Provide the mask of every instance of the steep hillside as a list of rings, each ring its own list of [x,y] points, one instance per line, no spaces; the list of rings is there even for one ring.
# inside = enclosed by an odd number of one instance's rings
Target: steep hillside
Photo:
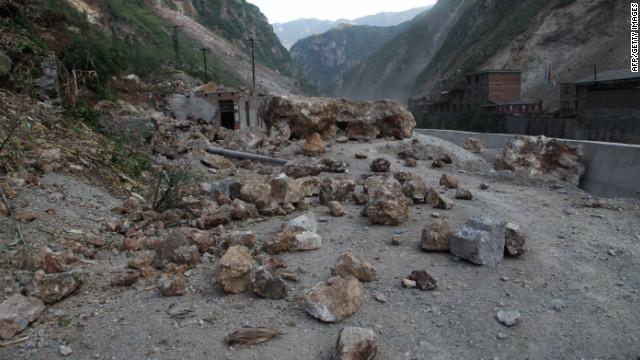
[[[320,89],[324,88],[336,80],[351,68],[359,63],[372,53],[376,51],[409,25],[408,22],[401,25],[390,27],[358,26],[346,24],[341,24],[324,33],[310,36],[295,43],[290,51],[292,57],[310,76],[314,84]]]
[[[440,0],[434,7],[418,16],[413,24],[395,38],[348,72],[343,77],[326,89],[327,95],[364,100],[371,100],[384,98],[404,102],[409,98],[415,78],[424,68],[438,50],[450,30],[468,7],[476,2],[476,0]]]
[[[385,12],[367,16],[351,20],[341,19],[334,21],[314,19],[300,19],[284,23],[274,23],[273,27],[276,34],[284,46],[289,48],[299,40],[314,34],[323,33],[336,26],[343,23],[355,25],[363,25],[387,27],[398,25],[411,20],[419,14],[431,7],[427,6],[408,10],[400,12]]]
[[[566,0],[558,1],[531,0],[519,2],[505,2],[483,1],[465,13],[464,21],[459,21],[450,33],[444,44],[416,81],[414,96],[423,96],[432,91],[437,83],[442,82],[443,86],[460,78],[461,74],[474,69],[516,69],[522,71],[522,97],[542,100],[544,109],[552,111],[558,108],[559,83],[577,80],[593,73],[593,64],[601,71],[628,67],[628,44],[629,32],[620,20],[629,18],[629,5],[619,1],[594,1],[590,2]],[[545,74],[551,69],[551,82],[545,85]],[[442,78],[438,73],[437,69],[442,69]]]

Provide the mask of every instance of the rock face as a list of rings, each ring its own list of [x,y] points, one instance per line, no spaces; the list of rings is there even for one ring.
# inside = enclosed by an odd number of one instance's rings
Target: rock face
[[[333,360],[372,360],[375,356],[377,352],[377,338],[373,330],[364,328],[352,327],[345,327],[340,332],[336,347],[336,351],[332,359]]]
[[[338,322],[356,312],[359,306],[361,297],[362,285],[356,278],[352,277],[343,278],[342,276],[334,276],[325,283],[319,283],[306,295],[304,306],[305,310],[311,315],[325,322]]]
[[[250,274],[254,261],[246,247],[238,245],[229,248],[219,261],[215,269],[215,277],[218,283],[224,291],[235,294],[243,292],[249,288],[250,280]]]
[[[505,232],[506,224],[487,215],[484,214],[468,220],[464,228],[457,229],[452,233],[450,247],[451,253],[476,264],[483,265],[494,265],[498,263],[503,259],[505,239]]]
[[[450,249],[450,241],[452,230],[449,224],[446,220],[438,220],[431,223],[423,229],[422,233],[421,244],[423,250],[430,251],[446,251]]]
[[[494,170],[510,170],[533,175],[550,175],[560,180],[565,181],[577,187],[581,177],[585,171],[582,148],[568,145],[556,139],[550,139],[543,136],[534,137],[517,135],[512,137],[503,149],[503,151],[494,161]]]
[[[19,332],[25,329],[29,324],[37,319],[45,308],[44,302],[36,298],[23,296],[19,294],[15,294],[0,304],[0,338],[5,339],[9,339]]]
[[[288,290],[286,283],[281,277],[277,275],[274,269],[268,266],[261,266],[252,274],[250,287],[252,291],[262,297],[270,299],[282,299],[287,296]]]
[[[360,255],[356,253],[347,251],[340,256],[336,264],[331,270],[331,274],[335,276],[339,275],[343,277],[353,276],[354,277],[361,281],[371,281],[375,279],[376,273],[375,267]]]
[[[411,137],[416,124],[412,114],[398,104],[388,100],[377,101],[372,103],[342,99],[336,99],[317,97],[306,97],[295,95],[275,95],[267,98],[259,110],[259,115],[265,122],[267,128],[281,124],[289,125],[292,137],[303,138],[316,132],[324,139],[328,139],[336,134],[339,122],[342,128],[348,127],[351,121],[358,121],[352,128],[363,130],[360,124],[365,123],[380,132],[378,136],[400,139]],[[368,130],[362,131],[360,135],[369,137],[373,132],[368,126]]]

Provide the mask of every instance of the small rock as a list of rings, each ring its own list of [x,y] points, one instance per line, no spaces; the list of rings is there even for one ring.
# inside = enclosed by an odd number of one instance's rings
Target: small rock
[[[378,293],[374,293],[373,298],[374,296],[374,299],[381,303],[386,303],[387,301],[387,299],[385,295],[381,293],[377,292]]]
[[[344,215],[345,213],[344,207],[338,202],[336,201],[329,201],[328,205],[330,212],[333,216],[339,217]]]
[[[321,237],[317,234],[313,232],[307,231],[295,233],[291,245],[290,250],[299,251],[305,251],[319,249],[322,244]]]
[[[53,252],[53,250],[44,246],[36,256],[34,261],[36,269],[40,269],[45,271],[45,273],[57,273],[71,270],[69,265],[78,261],[76,257],[69,251],[61,252]]]
[[[398,246],[403,244],[402,240],[402,236],[398,234],[394,234],[393,236],[392,234],[392,238],[391,242],[393,246],[394,245]]]
[[[448,188],[455,188],[457,189],[459,185],[459,180],[457,176],[453,174],[443,174],[439,180],[439,184]]]
[[[308,212],[305,214],[297,217],[286,222],[285,224],[291,227],[291,230],[294,232],[304,231],[315,232],[317,229],[317,224],[315,218],[315,214],[312,212]]]
[[[274,269],[267,266],[260,266],[251,276],[251,282],[250,287],[253,292],[262,297],[270,299],[282,299],[286,297],[288,292],[287,286],[284,280],[278,275]]]
[[[78,289],[83,284],[83,275],[81,271],[75,270],[59,273],[45,274],[43,270],[39,270],[34,273],[34,288],[32,294],[40,299],[46,304],[52,304],[58,302]]]
[[[37,214],[36,212],[32,210],[22,209],[18,208],[20,209],[14,209],[13,212],[15,219],[21,223],[25,224],[33,221],[38,218]]]
[[[357,205],[362,205],[366,204],[369,200],[369,195],[363,192],[357,191],[359,192],[354,192],[352,197],[354,201]]]
[[[256,235],[251,231],[233,231],[235,232],[226,233],[221,236],[220,243],[220,248],[225,250],[232,246],[241,245],[251,250],[255,245],[257,241]]]
[[[387,172],[390,170],[390,166],[391,164],[389,160],[382,158],[378,158],[371,163],[370,168],[372,171],[377,172]]]
[[[40,300],[34,297],[26,297],[19,294],[15,294],[0,304],[0,338],[5,339],[9,339],[26,328],[30,323],[36,320],[45,309],[44,303]]]
[[[333,360],[372,360],[375,356],[377,352],[377,338],[373,330],[369,329],[354,327],[345,327],[340,332],[336,347],[336,351],[333,357]]]
[[[291,226],[285,225],[280,232],[271,236],[265,240],[263,244],[266,251],[270,254],[274,254],[285,251],[290,250],[291,246],[294,235]]]
[[[368,158],[368,155],[366,153],[362,152],[356,152],[355,155],[356,158],[359,159],[364,159]]]
[[[402,279],[401,281],[402,285],[406,288],[415,288],[417,285],[416,281],[415,281],[408,279]]]
[[[479,187],[481,190],[485,190],[489,189],[489,185],[485,183],[481,183],[479,186]]]
[[[409,279],[415,281],[418,287],[423,290],[431,290],[437,288],[437,281],[429,274],[424,270],[414,270],[409,277]]]
[[[423,250],[430,251],[446,251],[450,249],[450,242],[452,230],[449,224],[446,220],[440,220],[432,222],[422,230],[421,245]]]
[[[157,286],[160,292],[165,296],[181,296],[185,294],[187,290],[185,281],[182,277],[172,278],[164,276],[159,279]]]
[[[445,195],[441,194],[439,194],[437,199],[438,201],[436,205],[433,207],[439,208],[445,210],[449,210],[453,208],[454,204],[453,200],[452,200]]]
[[[481,265],[494,265],[502,261],[504,254],[505,235],[506,223],[497,220],[484,214],[468,220],[465,227],[454,231],[451,236],[450,249],[451,253],[474,263]]]
[[[517,311],[508,311],[500,310],[497,314],[497,318],[499,321],[507,326],[511,326],[516,324],[521,316],[521,314]]]
[[[434,212],[430,215],[432,218],[436,218],[437,219],[441,217],[440,213],[436,212]]]
[[[470,190],[462,188],[458,188],[460,189],[457,189],[455,196],[456,199],[467,200],[471,200],[473,199],[473,195]]]
[[[139,278],[139,276],[138,272],[134,271],[128,271],[123,273],[122,273],[115,276],[111,278],[110,283],[111,286],[121,286],[125,287],[133,285]]]
[[[525,242],[526,240],[524,236],[519,230],[518,225],[511,223],[507,223],[505,231],[505,254],[516,257],[525,254]]]
[[[417,165],[417,160],[409,157],[410,158],[406,158],[404,164],[407,167],[416,167]]]
[[[352,276],[361,281],[371,281],[375,279],[376,275],[376,270],[374,266],[357,253],[347,251],[342,254],[335,265],[331,270],[331,274],[334,276],[339,275],[345,277]]]
[[[313,133],[300,141],[300,151],[303,155],[311,157],[316,157],[322,155],[324,151],[324,148],[320,134],[316,133]]]
[[[362,289],[363,285],[356,278],[352,277],[343,278],[342,276],[334,276],[325,283],[319,283],[306,295],[304,306],[305,310],[311,315],[325,322],[338,322],[357,311],[360,303]]]
[[[344,136],[341,136],[335,139],[336,143],[338,143],[343,144],[348,142],[349,141],[348,137]]]
[[[135,252],[128,262],[127,265],[132,268],[141,269],[141,268],[150,266],[152,264],[153,258],[152,254],[149,252],[144,251],[142,252]]]
[[[437,205],[438,203],[438,199],[440,195],[438,191],[434,188],[430,188],[427,193],[424,200],[425,204],[432,205]]]
[[[258,258],[260,264],[273,269],[285,268],[287,267],[287,263],[286,262],[283,258],[275,256],[263,255],[259,255]]]
[[[68,346],[61,346],[60,349],[60,354],[64,356],[67,356],[73,353],[73,350]]]

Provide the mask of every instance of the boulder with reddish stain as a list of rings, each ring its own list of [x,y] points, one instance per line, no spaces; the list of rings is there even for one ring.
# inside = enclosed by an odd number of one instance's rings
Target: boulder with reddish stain
[[[249,288],[250,282],[250,276],[251,270],[255,261],[251,256],[247,248],[241,245],[237,245],[229,248],[218,262],[214,272],[216,281],[224,291],[237,294],[243,292]]]
[[[334,276],[339,275],[345,277],[352,276],[361,281],[371,281],[375,279],[376,275],[376,270],[374,266],[360,255],[353,252],[347,251],[341,255],[335,265],[331,269],[331,274]]]
[[[45,271],[45,273],[56,273],[68,271],[70,270],[70,264],[76,263],[78,260],[69,250],[62,252],[53,252],[53,250],[47,247],[43,247],[38,253],[35,258],[35,265],[36,269]]]
[[[377,352],[377,338],[373,330],[364,328],[354,327],[345,327],[340,331],[336,346],[336,351],[333,356],[332,360],[373,360]]]
[[[311,157],[317,157],[323,154],[324,148],[321,136],[317,132],[307,136],[300,141],[300,151],[303,155]]]
[[[33,297],[26,297],[19,294],[15,294],[0,304],[0,338],[5,339],[9,339],[26,328],[32,322],[36,320],[45,309],[45,305],[40,299]]]
[[[359,307],[361,296],[363,286],[359,280],[351,276],[345,278],[341,276],[334,276],[325,283],[319,283],[306,294],[304,305],[305,310],[311,315],[325,322],[338,322],[351,315],[356,312]]]
[[[495,170],[510,170],[531,175],[550,175],[558,179],[569,183],[577,187],[581,178],[585,171],[582,147],[570,145],[564,143],[556,139],[550,139],[543,136],[525,136],[517,135],[512,137],[503,149],[502,153],[497,156],[493,164]]]
[[[380,131],[370,124],[363,120],[355,119],[348,122],[345,130],[346,136],[349,140],[360,141],[371,141],[375,139],[378,135]]]
[[[430,223],[428,226],[424,227],[422,231],[421,244],[422,249],[429,251],[446,251],[450,249],[450,241],[452,230],[449,224],[446,220],[439,220]]]

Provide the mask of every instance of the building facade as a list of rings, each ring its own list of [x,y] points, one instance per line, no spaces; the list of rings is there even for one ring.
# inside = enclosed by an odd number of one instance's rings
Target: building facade
[[[571,113],[579,115],[583,115],[591,110],[602,109],[640,109],[640,73],[634,73],[625,69],[623,70],[612,70],[606,71],[589,76],[572,83],[562,83],[560,96],[561,104],[561,110],[566,113]]]

